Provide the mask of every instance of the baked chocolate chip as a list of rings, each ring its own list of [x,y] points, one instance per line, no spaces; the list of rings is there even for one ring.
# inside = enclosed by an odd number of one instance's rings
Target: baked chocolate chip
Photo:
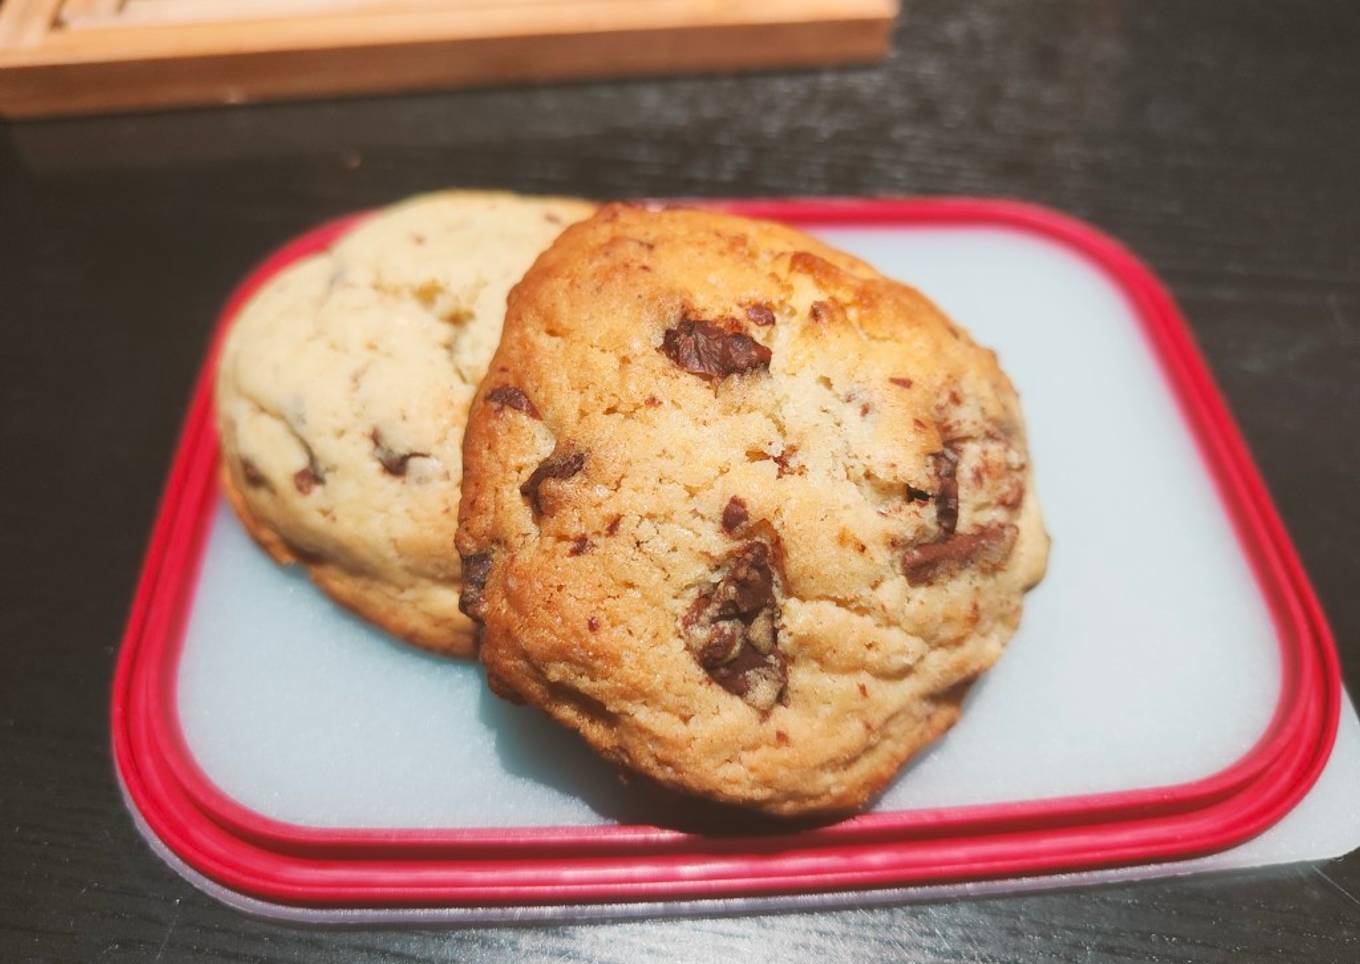
[[[298,492],[304,495],[310,494],[314,487],[323,483],[323,479],[309,466],[297,471],[292,477],[294,485]]]
[[[810,318],[813,323],[825,323],[831,316],[832,312],[829,303],[822,301],[814,301],[810,308]]]
[[[375,456],[388,474],[398,477],[405,477],[407,470],[407,464],[412,457],[428,457],[429,453],[415,451],[407,452],[401,452],[394,449],[385,443],[379,430],[375,429],[371,433],[371,439],[374,446]]]
[[[983,528],[971,533],[954,535],[939,541],[916,546],[905,551],[903,558],[903,570],[911,585],[929,584],[972,566],[987,571],[999,567],[1009,556],[1014,547],[1017,531],[1013,525],[998,524]]]
[[[718,666],[708,669],[710,677],[726,690],[744,699],[759,709],[768,710],[781,698],[787,682],[787,660],[779,650],[763,653],[750,646],[744,646],[734,659]]]
[[[733,496],[726,505],[722,513],[721,522],[723,530],[729,534],[733,534],[748,521],[749,515],[746,505],[739,497]]]
[[[890,377],[889,382],[902,388],[911,389],[914,383],[912,379],[905,377]]]
[[[541,417],[533,403],[521,389],[510,385],[502,385],[490,391],[486,396],[488,401],[501,407],[509,407],[536,419]]]
[[[242,458],[240,464],[244,480],[249,487],[273,489],[268,480],[253,462],[248,459]]]
[[[789,446],[776,455],[772,456],[772,460],[777,464],[777,477],[781,478],[789,474],[793,473],[792,465],[794,456],[797,452],[797,446]]]
[[[621,523],[622,517],[620,516],[615,516],[608,524],[605,531],[607,536],[613,536],[617,534]]]
[[[783,697],[787,681],[787,660],[777,646],[779,609],[775,593],[775,575],[769,546],[763,542],[749,542],[733,553],[719,581],[698,595],[681,619],[681,631],[696,660],[716,683],[761,711],[768,710]]]
[[[946,537],[954,533],[958,518],[958,482],[956,474],[959,459],[957,454],[951,450],[946,449],[931,455],[933,470],[937,480],[937,491],[935,497],[937,522],[942,533]]]
[[[665,332],[660,350],[678,366],[691,374],[719,378],[759,369],[767,369],[772,356],[770,350],[744,333],[727,330],[704,321],[686,319]]]
[[[598,618],[594,616],[589,616],[587,622],[587,627],[589,631],[593,633],[598,631],[600,625]]]
[[[521,495],[528,500],[536,516],[542,514],[543,510],[539,490],[544,481],[551,479],[562,480],[570,478],[580,472],[584,464],[586,457],[584,452],[555,452],[542,461],[520,488]]]
[[[930,493],[926,491],[907,484],[906,487],[907,500],[915,502],[923,502],[930,501],[931,497]]]
[[[764,542],[753,542],[742,548],[733,559],[729,571],[714,590],[712,603],[715,614],[719,619],[752,618],[764,608],[773,604],[773,576],[769,559],[769,548]]]
[[[466,616],[481,621],[484,613],[484,601],[483,594],[492,566],[492,554],[488,551],[483,551],[462,557],[462,588],[459,599],[459,608]]]
[[[584,534],[575,538],[568,552],[569,556],[574,557],[579,556],[589,551],[594,546]]]
[[[756,303],[745,306],[746,317],[753,323],[760,326],[769,326],[775,324],[776,319],[773,311],[767,304]]]

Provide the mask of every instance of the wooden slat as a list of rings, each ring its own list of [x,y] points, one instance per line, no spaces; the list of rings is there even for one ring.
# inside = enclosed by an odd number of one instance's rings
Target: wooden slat
[[[537,2],[407,8],[394,12],[358,11],[333,15],[178,24],[163,23],[53,31],[39,45],[0,47],[0,113],[15,117],[245,101],[329,94],[678,71],[755,68],[872,60],[883,54],[896,4],[891,0],[677,0]]]
[[[0,5],[0,48],[7,46],[33,46],[45,39],[56,17],[61,0],[4,0]]]
[[[127,0],[64,0],[60,5],[57,23],[65,27],[95,18],[106,19],[116,16]]]

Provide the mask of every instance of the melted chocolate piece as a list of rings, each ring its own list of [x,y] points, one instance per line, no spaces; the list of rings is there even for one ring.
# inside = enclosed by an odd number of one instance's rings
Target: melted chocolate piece
[[[730,331],[704,321],[686,319],[665,332],[660,350],[679,367],[692,374],[710,378],[720,378],[759,369],[767,369],[772,356],[770,350],[743,333]]]
[[[502,408],[509,407],[536,419],[541,417],[533,403],[521,389],[510,385],[502,385],[490,391],[486,397],[488,401]]]
[[[272,485],[254,463],[248,459],[242,458],[240,464],[244,480],[249,487],[272,489]]]
[[[760,689],[778,687],[778,692],[781,696],[787,680],[787,660],[777,649],[764,654],[750,646],[745,646],[730,662],[708,669],[710,677],[726,690],[746,700],[762,695]]]
[[[767,305],[758,303],[745,306],[745,313],[748,320],[759,326],[769,326],[775,324],[776,318],[771,308]]]
[[[774,594],[774,574],[769,546],[763,542],[749,542],[736,551],[719,581],[696,598],[681,620],[682,633],[695,658],[715,682],[759,710],[767,711],[783,697],[787,682],[787,660],[777,646],[778,604]]]
[[[903,554],[903,570],[911,585],[925,585],[953,575],[969,567],[978,567],[985,571],[997,568],[1006,561],[1014,547],[1017,531],[1013,525],[998,524],[986,527],[971,533],[955,535],[940,541],[912,547]]]
[[[375,456],[381,464],[385,472],[396,477],[405,477],[409,460],[414,457],[429,457],[429,453],[416,451],[408,452],[401,452],[392,448],[385,443],[379,431],[375,428],[371,433],[371,437],[375,450]]]
[[[459,600],[459,610],[471,618],[480,621],[484,613],[484,601],[483,594],[492,566],[492,554],[488,551],[484,551],[462,557],[462,579],[463,585]]]
[[[749,520],[749,513],[743,500],[733,495],[722,512],[721,523],[723,530],[729,534],[733,534]]]
[[[584,464],[586,457],[584,452],[555,452],[542,461],[520,488],[521,495],[528,500],[536,516],[542,514],[543,510],[539,488],[548,479],[562,480],[570,478],[580,472]]]
[[[956,472],[959,459],[957,453],[947,449],[931,455],[933,470],[938,481],[937,491],[935,496],[937,522],[944,536],[952,535],[956,529],[958,517],[958,483]]]
[[[303,495],[308,495],[318,485],[323,484],[323,480],[310,466],[297,471],[292,477],[295,488]]]

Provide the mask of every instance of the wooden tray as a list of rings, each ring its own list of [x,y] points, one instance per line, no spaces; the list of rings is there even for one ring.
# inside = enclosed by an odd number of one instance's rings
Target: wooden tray
[[[0,116],[30,117],[483,84],[654,73],[752,69],[872,61],[884,56],[898,0],[415,0],[0,0]]]

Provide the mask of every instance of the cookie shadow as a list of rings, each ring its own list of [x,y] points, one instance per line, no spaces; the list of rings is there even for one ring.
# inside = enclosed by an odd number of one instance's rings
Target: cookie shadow
[[[764,815],[686,795],[630,773],[594,754],[577,734],[556,723],[539,709],[510,703],[481,688],[478,720],[494,733],[494,747],[500,763],[508,773],[552,788],[583,801],[597,817],[623,824],[640,824],[713,836],[775,835],[833,823],[838,819],[794,820]]]

